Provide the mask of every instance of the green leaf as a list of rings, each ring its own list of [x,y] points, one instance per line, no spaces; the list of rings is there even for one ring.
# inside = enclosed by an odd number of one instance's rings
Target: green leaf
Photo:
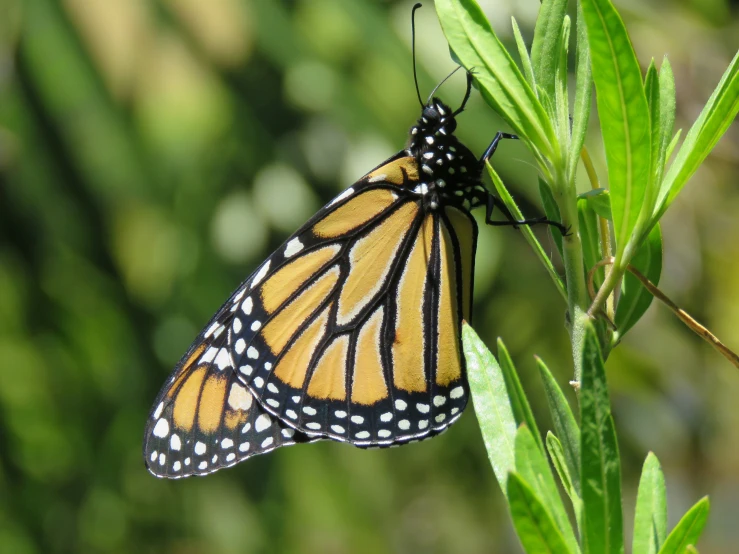
[[[514,36],[526,79],[533,91],[536,91],[536,83],[532,65],[526,45],[519,28],[516,19],[512,16],[512,25]]]
[[[473,403],[491,465],[502,489],[505,494],[508,474],[515,466],[515,437],[517,425],[509,399],[508,393],[501,369],[494,357],[472,328],[465,322],[462,329],[463,349],[466,361],[468,377]]]
[[[553,118],[555,123],[559,144],[564,145],[568,144],[570,137],[570,130],[571,126],[569,110],[568,75],[568,48],[570,35],[571,23],[569,16],[565,16],[562,26],[557,46],[558,59],[556,67],[555,90],[555,103],[556,111]]]
[[[620,260],[639,217],[649,179],[650,161],[650,133],[649,112],[642,82],[640,67],[622,19],[609,0],[582,0],[582,4],[590,47],[593,75],[596,88],[598,111],[606,154],[613,220],[616,243],[616,259]]]
[[[585,267],[588,272],[603,258],[603,253],[601,248],[599,218],[586,198],[579,197],[577,201],[579,228],[579,232],[582,244]],[[594,273],[593,281],[595,290],[599,289],[604,280],[604,268],[600,268]]]
[[[691,128],[674,161],[667,172],[661,185],[658,200],[653,212],[652,225],[658,221],[688,180],[710,152],[732,122],[739,111],[739,51],[735,56],[698,118]]]
[[[507,492],[512,519],[519,538],[525,551],[529,553],[568,554],[574,554],[568,548],[560,532],[554,524],[552,517],[529,485],[516,473],[511,473],[508,479]]]
[[[554,267],[552,262],[537,239],[530,226],[520,226],[520,231],[544,266],[560,294],[566,302],[567,300],[567,294],[564,283]],[[499,176],[490,163],[487,163],[486,166],[493,182],[495,188],[499,196],[513,217],[520,220],[524,218],[520,210],[513,199],[510,193],[506,188]]]
[[[667,503],[664,476],[657,458],[651,451],[645,460],[639,484],[634,521],[634,529],[632,547],[633,553],[657,554],[667,535]]]
[[[580,495],[580,449],[581,435],[578,425],[563,392],[547,367],[542,360],[537,357],[537,363],[547,399],[556,436],[561,437],[564,457],[575,491]]]
[[[580,397],[581,413],[581,491],[584,508],[583,515],[583,541],[585,553],[593,554],[622,554],[624,548],[621,497],[620,459],[613,419],[611,414],[605,370],[595,330],[591,324],[586,324],[582,355],[582,380]]]
[[[656,199],[656,195],[659,184],[658,177],[658,173],[661,172],[660,161],[660,153],[662,145],[662,135],[660,123],[660,111],[661,107],[659,79],[653,58],[647,70],[644,87],[650,113],[651,127],[651,163],[649,184],[645,196],[645,206],[651,206]]]
[[[665,55],[659,73],[660,122],[661,142],[660,154],[659,152],[661,169],[658,176],[657,183],[661,182],[665,164],[668,156],[667,151],[674,128],[676,109],[676,94],[674,76],[669,61]]]
[[[530,147],[540,165],[545,166],[557,154],[552,146],[556,141],[554,131],[545,112],[536,95],[501,42],[494,33],[486,17],[475,0],[436,0],[435,5],[442,28],[451,47],[467,69],[475,68],[475,78],[483,98],[513,129]]]
[[[679,129],[675,134],[673,138],[670,142],[667,149],[666,160],[670,159],[679,140],[682,133],[682,129]]]
[[[518,377],[518,374],[507,350],[502,340],[498,339],[497,343],[498,349],[498,356],[501,370],[506,386],[510,403],[517,426],[526,425],[536,438],[536,441],[541,453],[544,454],[544,445],[530,406],[522,386]]]
[[[539,191],[546,216],[549,220],[554,221],[561,222],[561,217],[559,208],[549,186],[540,176],[538,179]],[[561,257],[563,258],[563,250],[562,246],[563,236],[557,231],[550,233],[553,241],[558,250]]]
[[[544,505],[564,538],[565,542],[572,552],[579,552],[579,547],[549,465],[545,456],[531,432],[526,426],[522,425],[517,432],[515,442],[515,462],[516,472],[524,479]]]
[[[537,82],[548,97],[554,100],[557,65],[561,50],[560,37],[567,9],[568,0],[542,0],[536,23],[532,45],[532,64]]]
[[[615,322],[617,329],[617,334],[613,337],[616,341],[620,340],[633,325],[637,323],[649,307],[653,299],[652,295],[635,276],[627,272],[624,277],[615,316]],[[661,276],[662,262],[662,240],[661,229],[658,223],[651,231],[646,239],[637,250],[630,263],[654,284],[658,285]]]
[[[593,79],[592,74],[590,54],[587,35],[587,29],[582,12],[582,5],[579,1],[577,5],[576,40],[576,86],[573,113],[572,132],[567,172],[568,182],[573,183],[580,155],[586,136],[591,108]]]
[[[693,506],[683,517],[668,536],[664,544],[658,554],[682,554],[688,552],[689,547],[696,544],[705,526],[710,510],[710,503],[708,497],[704,497]]]
[[[549,431],[546,438],[547,450],[564,489],[571,501],[579,530],[581,527],[581,522],[582,502],[575,488],[575,483],[568,469],[562,445],[558,438]],[[579,488],[579,481],[577,485]]]
[[[610,196],[608,189],[598,188],[578,195],[578,199],[582,198],[587,200],[590,206],[600,217],[611,221],[612,219]]]

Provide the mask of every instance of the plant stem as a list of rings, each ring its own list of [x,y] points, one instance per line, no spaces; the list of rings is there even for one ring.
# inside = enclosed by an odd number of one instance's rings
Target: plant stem
[[[553,186],[554,194],[559,206],[563,224],[569,228],[569,235],[563,238],[563,259],[566,277],[568,300],[569,326],[574,366],[574,380],[579,383],[582,375],[581,364],[581,355],[585,332],[585,325],[589,318],[587,314],[588,298],[581,240],[579,234],[579,225],[577,213],[577,198],[574,183],[567,185],[564,180],[564,175],[558,176],[562,179],[559,186]]]

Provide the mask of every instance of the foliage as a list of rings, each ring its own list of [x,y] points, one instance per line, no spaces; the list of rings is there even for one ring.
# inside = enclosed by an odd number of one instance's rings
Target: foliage
[[[562,393],[542,361],[540,367],[556,433],[547,433],[547,451],[571,503],[580,539],[578,543],[553,482],[535,423],[529,418],[513,417],[518,427],[497,425],[497,444],[516,444],[515,455],[492,447],[490,405],[499,413],[527,413],[519,407],[529,406],[507,353],[499,342],[500,366],[469,327],[463,332],[475,407],[494,471],[504,493],[521,543],[527,552],[622,553],[624,548],[620,454],[603,363],[617,342],[644,315],[652,297],[626,270],[631,263],[657,284],[662,268],[662,236],[658,221],[739,112],[739,52],[679,148],[672,164],[667,164],[679,135],[673,135],[676,105],[674,76],[666,57],[659,72],[652,61],[644,77],[624,24],[611,0],[581,0],[578,4],[575,44],[577,62],[573,113],[570,109],[567,68],[571,25],[566,0],[543,0],[529,54],[515,19],[513,25],[522,71],[499,40],[475,0],[437,0],[436,8],[455,58],[472,71],[483,96],[529,147],[538,165],[542,202],[549,217],[561,221],[570,232],[556,243],[565,263],[565,285],[531,232],[526,235],[560,292],[566,289],[576,391],[580,406],[579,429]],[[635,552],[683,552],[696,544],[708,514],[708,499],[699,501],[666,538],[666,504],[664,480],[656,457],[650,453],[644,466],[637,502],[633,543]],[[606,157],[608,191],[600,189],[584,147],[593,84]],[[594,187],[591,193],[577,195],[575,168],[582,154]],[[610,263],[604,277],[592,275],[598,289],[589,303],[584,276],[596,270],[604,258]],[[520,215],[497,173],[489,167],[495,186],[515,217]],[[499,383],[493,390],[486,383]]]
[[[16,553],[99,552],[285,553],[378,552],[512,553],[520,550],[474,417],[469,412],[443,437],[402,448],[366,451],[328,442],[280,450],[203,479],[163,482],[148,475],[141,460],[142,429],[153,398],[183,351],[235,286],[321,205],[402,146],[419,112],[411,76],[410,2],[366,0],[247,1],[3,0],[0,4],[0,378],[0,550]],[[681,491],[707,491],[726,513],[739,509],[732,487],[739,434],[733,415],[739,384],[701,343],[653,307],[609,356],[609,390],[618,431],[624,496],[632,497],[646,450],[659,454],[667,483],[681,482]],[[659,222],[666,244],[663,283],[704,322],[728,335],[739,327],[738,221],[726,217],[737,203],[737,134],[732,128]],[[545,359],[556,383],[571,378],[571,348],[561,325],[566,287],[556,249],[536,227],[528,238],[553,265],[549,273],[526,247],[519,231],[480,226],[473,323],[487,345],[502,336],[516,365],[537,353]],[[669,55],[680,97],[675,126],[686,129],[736,48],[733,3],[644,0],[623,12],[641,54],[654,44]],[[537,214],[537,172],[521,140],[503,143],[492,161],[509,196],[526,216]],[[566,508],[580,499],[579,430],[573,415],[554,422],[543,443],[564,486]],[[426,94],[453,69],[431,2],[417,12],[417,48],[420,89]],[[473,152],[481,153],[504,122],[474,93],[459,120],[457,135]],[[550,381],[542,390],[535,370],[516,374],[532,414],[526,424],[537,443],[546,426],[546,403],[562,403]],[[580,186],[576,214],[589,224],[586,266],[603,254],[592,212],[607,215],[610,205],[605,172],[595,194]],[[490,17],[516,13],[521,45],[552,30],[534,28],[536,0],[495,0]],[[701,541],[732,552],[736,533],[731,518],[712,518]],[[551,69],[548,38],[523,68],[526,80]],[[437,91],[448,105],[459,105],[465,90],[460,71]],[[590,69],[571,46],[568,87]],[[560,213],[551,186],[542,180],[545,213]],[[669,496],[670,514],[686,513],[689,493]],[[703,149],[722,126],[706,117]],[[570,107],[574,120],[592,101],[581,96]],[[595,129],[591,116],[590,132],[578,124],[570,149]],[[515,36],[501,32],[501,41],[518,57]],[[591,147],[592,166],[606,167],[599,147]],[[579,40],[584,28],[573,18],[569,36]],[[693,155],[673,179],[680,179],[699,160]],[[583,164],[567,166],[582,186]],[[668,161],[683,147],[674,140],[667,145]],[[628,528],[634,503],[625,502],[624,519]],[[601,267],[593,280],[600,288],[606,271]],[[525,415],[510,408],[513,426]],[[614,318],[633,318],[631,308]],[[597,323],[599,340],[609,331]],[[548,131],[552,143],[562,129]]]

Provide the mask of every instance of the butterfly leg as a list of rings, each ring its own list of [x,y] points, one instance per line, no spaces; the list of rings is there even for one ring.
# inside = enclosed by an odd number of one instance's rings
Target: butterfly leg
[[[480,166],[483,166],[492,156],[495,152],[501,139],[513,139],[517,140],[520,138],[516,135],[507,133],[497,132],[491,143],[488,147],[483,155],[480,160]]]
[[[516,229],[521,225],[526,225],[547,224],[556,227],[564,237],[568,234],[568,230],[565,226],[558,222],[552,221],[544,217],[520,220],[514,219],[503,202],[498,198],[489,192],[485,191],[486,196],[485,200],[486,208],[486,213],[485,220],[486,224],[493,226],[511,226]],[[496,205],[503,214],[507,221],[492,221],[492,215]]]
[[[473,70],[468,70],[466,76],[467,80],[466,87],[466,92],[462,102],[460,106],[453,114],[453,116],[457,116],[459,114],[464,110],[467,103],[470,97],[472,88],[473,76]]]

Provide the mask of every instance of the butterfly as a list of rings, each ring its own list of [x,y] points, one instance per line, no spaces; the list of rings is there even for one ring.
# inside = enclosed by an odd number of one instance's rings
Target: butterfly
[[[471,319],[475,251],[478,231],[471,209],[486,206],[486,223],[496,225],[547,223],[561,228],[561,224],[541,218],[516,222],[481,182],[482,169],[502,138],[518,138],[499,132],[483,156],[479,159],[455,137],[456,117],[463,111],[471,92],[473,76],[468,72],[466,95],[456,112],[433,95],[422,107],[421,117],[410,130],[409,146],[376,167],[323,207],[237,288],[191,345],[162,388],[147,421],[143,453],[148,470],[158,477],[176,478],[207,474],[282,446],[325,439],[347,442],[359,447],[383,447],[408,443],[438,435],[460,417],[470,397],[460,339],[462,321]],[[494,222],[490,216],[497,205],[508,220]]]

